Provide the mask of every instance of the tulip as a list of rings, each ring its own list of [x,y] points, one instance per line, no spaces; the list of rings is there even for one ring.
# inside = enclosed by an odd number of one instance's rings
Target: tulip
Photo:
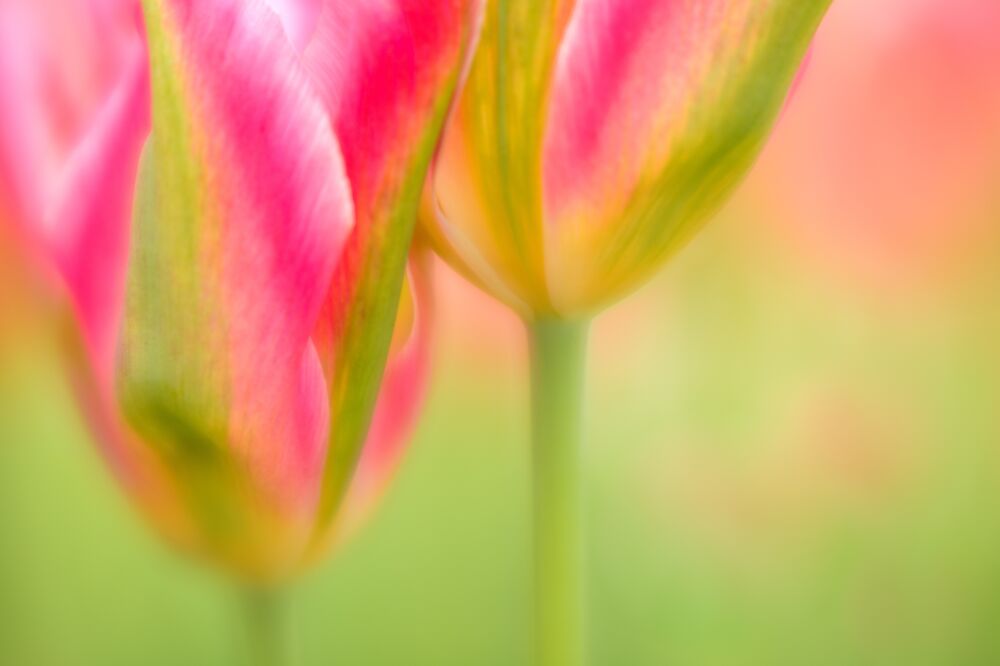
[[[0,226],[26,236],[24,254],[35,252],[57,274],[67,296],[74,386],[107,460],[128,493],[159,532],[182,550],[214,562],[255,586],[271,587],[313,563],[369,511],[398,461],[416,418],[426,377],[429,324],[427,261],[407,257],[425,174],[479,21],[476,0],[394,0],[370,4],[344,0],[144,0],[140,8],[127,0],[20,0],[2,5],[2,29],[19,39],[0,41],[0,83],[10,94],[0,112]]]
[[[579,664],[582,660],[578,449],[583,355],[586,347],[586,319],[639,284],[676,251],[725,200],[752,165],[785,102],[806,51],[831,0],[596,0],[521,2],[497,0],[489,7],[471,70],[432,167],[423,225],[438,252],[461,273],[515,310],[529,323],[533,356],[536,523],[535,527],[538,657],[541,664]]]

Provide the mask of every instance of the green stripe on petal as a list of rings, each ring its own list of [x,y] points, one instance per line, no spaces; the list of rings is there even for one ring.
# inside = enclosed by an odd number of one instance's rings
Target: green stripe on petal
[[[506,300],[515,306],[545,311],[549,304],[545,287],[542,224],[541,154],[551,78],[555,67],[558,45],[573,7],[573,0],[499,0],[490,3],[476,55],[435,170],[434,185],[440,216],[430,222],[428,231],[443,254],[462,259],[461,269],[486,284],[503,284],[510,293]]]

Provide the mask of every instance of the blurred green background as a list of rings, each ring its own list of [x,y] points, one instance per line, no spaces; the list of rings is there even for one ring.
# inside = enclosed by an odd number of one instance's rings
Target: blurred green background
[[[1000,6],[993,0],[838,0],[818,38],[810,70],[753,177],[719,218],[649,286],[597,320],[590,357],[586,456],[591,650],[596,666],[986,666],[1000,663],[1000,76]],[[399,475],[370,525],[289,592],[290,618],[302,664],[450,666],[525,664],[529,657],[529,515],[526,376],[523,334],[516,320],[441,268],[435,375],[425,416]],[[29,326],[20,343],[3,342],[0,384],[0,664],[14,666],[94,666],[239,663],[244,648],[238,592],[224,578],[171,554],[139,519],[111,479],[86,433],[53,352],[51,336]]]
[[[587,416],[592,650],[597,664],[906,664],[1000,664],[1000,482],[999,474],[1000,318],[987,306],[997,281],[915,302],[866,302],[850,289],[802,276],[800,258],[763,241],[741,211],[731,210],[654,283],[595,326]],[[529,605],[527,424],[523,347],[515,320],[442,271],[442,328],[437,349],[438,369],[425,418],[400,474],[372,525],[291,591],[291,617],[303,664],[517,664],[528,662]],[[168,553],[126,504],[89,443],[57,368],[41,346],[6,376],[0,474],[0,664],[229,664],[239,657],[241,633],[237,593],[217,577]],[[477,308],[493,336],[468,335],[469,308]]]

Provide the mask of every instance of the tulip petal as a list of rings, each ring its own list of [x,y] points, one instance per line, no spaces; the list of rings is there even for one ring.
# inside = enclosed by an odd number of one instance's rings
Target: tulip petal
[[[411,255],[390,353],[368,435],[336,523],[336,529],[327,532],[327,537],[337,543],[347,540],[366,522],[402,460],[425,398],[430,360],[433,311],[433,291],[431,281],[432,258],[427,250],[417,250]],[[323,552],[323,548],[316,548],[317,553]]]
[[[61,274],[69,289],[82,326],[91,361],[102,391],[111,390],[115,349],[124,301],[124,283],[128,251],[129,221],[139,157],[149,126],[148,71],[144,49],[137,41],[129,71],[109,99],[90,132],[76,149],[66,165],[47,217],[48,244]]]
[[[779,112],[829,0],[633,0],[578,0],[559,54],[548,117],[543,162],[548,284],[557,312],[570,314],[617,296],[647,275],[704,221],[748,170]]]
[[[543,111],[547,105],[549,84],[556,64],[557,49],[575,0],[540,0],[533,2],[498,0],[489,4],[477,52],[435,166],[433,180],[438,215],[427,228],[439,252],[456,262],[460,270],[486,285],[509,285],[493,291],[522,312],[550,310],[545,283],[542,236],[541,148],[545,131]]]
[[[95,124],[110,124],[100,118],[106,114],[106,100],[142,55],[128,0],[6,0],[0,3],[0,89],[6,91],[0,109],[0,205],[8,221],[39,237],[59,235],[58,222],[51,214],[66,162]]]
[[[330,390],[332,428],[315,543],[326,543],[364,444],[388,354],[417,209],[428,166],[478,26],[480,0],[375,0],[364,4],[353,0],[328,0],[303,58],[332,115],[352,185],[357,222],[337,270],[314,336],[323,361]]]
[[[149,127],[147,59],[129,0],[16,0],[0,4],[0,88],[12,92],[0,109],[0,209],[6,237],[16,238],[17,261],[38,281],[36,299],[60,298],[59,304],[68,306],[80,328],[67,326],[70,373],[91,421],[103,433],[114,419],[108,401],[112,386],[114,348],[123,304],[130,213],[138,158]],[[142,474],[136,452],[120,436],[99,439],[103,451],[120,479],[131,486]]]
[[[323,0],[265,0],[270,8],[277,13],[282,22],[287,37],[298,51],[302,51],[311,40],[322,6]]]
[[[311,529],[325,453],[328,422],[326,383],[310,336],[353,219],[350,189],[330,123],[274,13],[258,0],[145,0],[153,84],[153,136],[144,161],[137,204],[118,375],[119,399],[130,424],[188,484],[191,508],[202,522],[206,551],[219,558],[258,557],[247,566],[269,571],[292,567]]]

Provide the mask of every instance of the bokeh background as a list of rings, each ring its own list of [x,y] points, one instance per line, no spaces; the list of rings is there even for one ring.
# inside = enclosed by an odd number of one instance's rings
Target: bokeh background
[[[731,204],[656,280],[599,319],[594,330],[586,420],[592,650],[595,664],[706,666],[771,665],[970,666],[1000,664],[1000,4],[994,0],[836,0],[815,44],[808,72],[757,168]],[[374,522],[292,591],[290,616],[303,664],[453,666],[527,664],[529,652],[529,509],[525,343],[517,320],[440,266],[436,372],[426,414],[408,457]],[[1,245],[0,272],[5,285],[0,337],[0,665],[222,664],[238,659],[242,638],[237,595],[226,581],[168,552],[137,517],[112,482],[92,446],[56,360],[45,307],[33,298]]]

